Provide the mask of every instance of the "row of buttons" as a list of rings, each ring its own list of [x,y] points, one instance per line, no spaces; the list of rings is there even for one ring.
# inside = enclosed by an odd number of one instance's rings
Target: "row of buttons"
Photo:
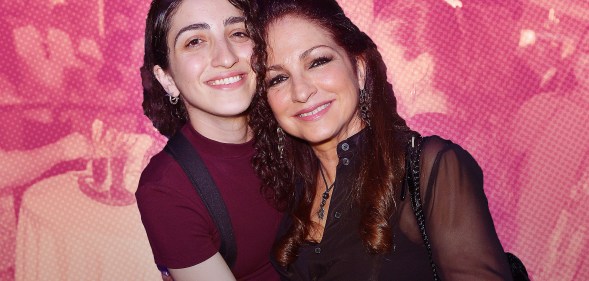
[[[337,211],[336,211],[334,215],[334,216],[336,219],[340,219],[342,215],[341,212]],[[314,251],[316,254],[320,254],[321,252],[321,247],[316,247],[314,250]]]
[[[350,160],[349,159],[344,157],[340,160],[342,164],[346,166],[350,164]],[[341,149],[344,151],[348,151],[350,147],[349,148],[349,144],[345,143],[344,143],[342,144],[341,145]],[[336,219],[340,219],[342,215],[341,212],[336,211],[334,214],[334,216]],[[313,250],[316,254],[320,254],[321,252],[321,247],[317,247]]]
[[[345,143],[341,144],[341,149],[344,151],[348,151],[349,149],[349,145],[348,143]],[[341,161],[342,164],[346,166],[349,165],[350,161],[348,158],[342,158]]]

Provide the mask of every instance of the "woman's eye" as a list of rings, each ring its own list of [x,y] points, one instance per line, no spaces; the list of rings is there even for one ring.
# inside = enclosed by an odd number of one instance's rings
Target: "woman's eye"
[[[231,38],[233,38],[238,42],[244,42],[250,40],[250,37],[248,33],[244,31],[237,31],[230,34]]]
[[[243,31],[237,31],[232,34],[232,36],[237,37],[244,37],[248,38],[250,37],[248,33]]]
[[[187,47],[196,46],[202,43],[203,41],[203,40],[198,38],[194,38],[189,41],[188,42],[186,45]]]
[[[323,65],[330,62],[333,59],[326,57],[321,57],[312,61],[310,68],[312,68]]]
[[[283,75],[279,75],[272,78],[267,82],[267,86],[270,87],[272,87],[287,80],[287,76]]]

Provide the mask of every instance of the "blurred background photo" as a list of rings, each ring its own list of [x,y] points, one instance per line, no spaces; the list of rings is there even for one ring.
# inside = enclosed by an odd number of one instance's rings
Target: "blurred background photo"
[[[589,280],[589,135],[589,0],[339,0],[341,5],[352,20],[375,40],[387,64],[389,81],[393,84],[400,112],[412,128],[425,135],[436,134],[460,144],[474,156],[484,171],[485,190],[498,234],[506,251],[514,252],[521,258],[534,280]],[[0,280],[160,280],[133,195],[142,169],[166,142],[142,113],[142,89],[139,68],[142,64],[144,27],[149,1],[111,0],[76,1],[70,0],[0,0],[0,33],[2,37],[0,69]]]

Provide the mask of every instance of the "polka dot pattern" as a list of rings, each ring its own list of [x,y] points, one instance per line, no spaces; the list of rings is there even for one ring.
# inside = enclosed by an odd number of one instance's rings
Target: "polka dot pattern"
[[[522,6],[513,1],[405,1],[384,0],[364,1],[339,0],[344,9],[357,25],[375,40],[387,64],[389,78],[394,87],[399,110],[410,126],[425,135],[436,134],[460,144],[474,156],[485,172],[485,190],[498,234],[506,250],[515,252],[524,262],[536,280],[589,280],[589,228],[586,223],[589,217],[589,164],[588,99],[563,92],[559,85],[582,31],[589,23],[589,7],[569,9],[557,4],[556,18],[549,18],[548,7],[538,0]],[[93,138],[92,124],[97,120],[118,131],[149,136],[151,146],[132,146],[134,171],[161,148],[165,141],[151,126],[141,109],[142,92],[139,68],[142,63],[144,22],[149,2],[103,0],[99,1],[3,1],[0,29],[2,53],[0,61],[0,153],[4,175],[0,181],[0,280],[35,280],[34,271],[48,272],[65,259],[85,261],[88,267],[79,264],[61,272],[63,279],[83,276],[82,280],[117,280],[129,274],[144,274],[132,280],[155,280],[160,278],[153,265],[148,243],[135,206],[111,206],[93,201],[77,187],[77,178],[89,172],[85,158],[90,150],[88,142]],[[55,254],[54,264],[44,263],[42,269],[25,262],[31,259],[25,254],[46,257]],[[536,44],[520,47],[520,32],[525,29],[535,31]],[[41,229],[47,233],[69,233],[69,241],[41,234]],[[132,186],[138,179],[137,172],[128,174],[124,182]],[[99,268],[113,266],[107,274],[87,276]],[[462,3],[462,8],[454,8],[445,2]]]

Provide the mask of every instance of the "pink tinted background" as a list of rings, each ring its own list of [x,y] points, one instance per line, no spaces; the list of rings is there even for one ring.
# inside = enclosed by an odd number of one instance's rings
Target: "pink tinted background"
[[[118,184],[131,193],[135,190],[141,166],[165,143],[141,112],[142,91],[139,70],[142,60],[144,19],[148,8],[148,2],[103,0],[93,1],[3,1],[0,30],[3,39],[0,78],[1,135],[0,140],[1,173],[0,184],[0,280],[34,280],[34,274],[58,271],[59,279],[72,279],[80,274],[88,280],[114,280],[104,272],[113,272],[116,280],[157,280],[148,243],[134,205],[110,206],[80,191],[78,178],[93,176],[87,158],[96,158],[96,147],[105,147],[103,138],[96,139],[91,126],[97,120],[126,137],[119,140],[127,144],[112,151],[107,155],[125,163],[110,170],[124,179]],[[378,20],[373,17],[374,6],[371,1],[342,0],[341,4],[352,19],[375,40],[384,56],[400,104],[399,110],[413,128],[425,134],[438,134],[460,144],[473,154],[485,172],[485,189],[498,233],[506,250],[516,253],[524,262],[535,280],[589,280],[588,254],[589,144],[587,99],[575,100],[560,92],[558,85],[583,30],[589,23],[589,5],[587,1],[525,0],[522,6],[512,5],[513,1],[447,1],[464,7],[444,12],[446,16],[460,18],[457,29],[431,27],[432,42],[440,41],[436,52],[418,52],[408,57],[402,48],[413,49],[412,41],[391,33],[392,18]],[[81,233],[87,220],[97,220],[97,233]],[[421,28],[425,23],[407,18],[407,22]],[[85,260],[90,269],[77,267],[76,261]],[[88,249],[75,251],[70,247],[77,244]],[[57,224],[55,228],[42,227],[51,223]],[[132,241],[120,246],[116,241]],[[54,240],[35,238],[53,236]],[[56,260],[49,265],[42,260]],[[438,12],[427,17],[443,16]],[[115,255],[122,258],[113,263]],[[449,36],[461,35],[449,41]]]

